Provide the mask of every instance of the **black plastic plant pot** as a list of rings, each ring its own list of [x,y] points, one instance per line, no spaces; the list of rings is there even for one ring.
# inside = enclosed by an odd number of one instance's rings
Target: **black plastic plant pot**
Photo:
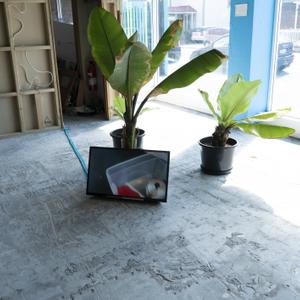
[[[199,140],[199,144],[201,147],[201,169],[204,173],[212,175],[224,175],[230,173],[232,169],[233,165],[233,159],[234,151],[237,145],[237,141],[233,138],[229,138],[225,147],[212,146],[212,137],[206,137]]]
[[[123,148],[123,144],[122,142],[123,138],[122,137],[122,133],[123,129],[117,129],[113,131],[110,134],[113,140],[113,147],[116,148]],[[143,145],[143,139],[145,135],[145,131],[142,129],[137,129],[138,133],[137,134],[137,149],[142,149]]]

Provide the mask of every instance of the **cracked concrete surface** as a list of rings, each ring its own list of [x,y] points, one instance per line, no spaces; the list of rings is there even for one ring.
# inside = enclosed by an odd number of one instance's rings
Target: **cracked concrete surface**
[[[171,158],[169,195],[167,204],[150,204],[101,199],[85,195],[85,180],[81,168],[61,130],[0,139],[0,299],[5,300],[112,299],[281,299],[300,299],[300,177],[299,142],[292,139],[267,141],[232,132],[240,142],[232,175],[215,177],[202,174],[199,170],[200,161],[197,140],[212,131],[214,124],[210,117],[165,105],[157,104],[160,108],[141,117],[140,124],[147,132],[145,148],[171,150]],[[95,118],[70,118],[67,122],[75,142],[87,160],[89,145],[111,146],[111,141],[108,132],[119,126],[118,122],[100,122]]]

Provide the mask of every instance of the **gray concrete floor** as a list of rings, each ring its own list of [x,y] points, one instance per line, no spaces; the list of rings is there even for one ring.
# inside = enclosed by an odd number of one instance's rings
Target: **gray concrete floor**
[[[212,132],[214,124],[209,117],[159,104],[155,105],[162,107],[141,117],[140,124],[147,132],[144,148],[172,150],[168,203],[153,205],[142,203],[105,200],[85,195],[85,177],[61,130],[13,137],[0,140],[0,299],[34,300],[83,299],[278,299],[300,299],[300,176],[299,141],[291,139],[267,141],[233,132],[240,143],[235,159],[235,167],[231,175],[215,177],[202,174],[199,170],[200,161],[197,140]],[[75,141],[86,159],[90,145],[111,146],[109,131],[119,126],[119,122],[100,122],[95,118],[71,118],[67,122]]]

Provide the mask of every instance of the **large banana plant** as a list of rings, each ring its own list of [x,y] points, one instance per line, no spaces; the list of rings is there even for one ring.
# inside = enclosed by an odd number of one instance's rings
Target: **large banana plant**
[[[217,100],[217,105],[216,109],[210,100],[207,92],[199,90],[205,102],[218,123],[212,136],[212,145],[222,147],[226,145],[231,129],[236,127],[240,129],[244,132],[250,134],[260,137],[270,139],[286,137],[294,133],[294,129],[287,127],[279,126],[265,123],[265,121],[272,121],[281,117],[289,112],[291,108],[285,108],[273,111],[261,113],[259,114],[237,120],[237,116],[248,111],[250,105],[253,98],[257,93],[261,83],[259,80],[253,81],[244,81],[242,74],[236,74],[227,79],[220,90]]]
[[[182,20],[178,20],[172,23],[163,35],[155,48],[152,52],[142,43],[138,41],[138,34],[136,33],[128,39],[122,27],[112,14],[100,7],[96,7],[90,14],[88,28],[88,37],[92,50],[92,54],[106,80],[110,83],[111,87],[120,93],[125,100],[124,106],[125,108],[122,113],[124,122],[123,133],[123,140],[124,148],[135,148],[136,142],[136,127],[137,119],[147,101],[151,97],[167,93],[172,89],[186,87],[203,75],[213,71],[219,67],[227,58],[227,57],[217,50],[212,50],[194,59],[167,77],[160,83],[138,104],[137,101],[140,90],[145,84],[151,80],[170,49],[175,47],[179,41],[182,30]]]

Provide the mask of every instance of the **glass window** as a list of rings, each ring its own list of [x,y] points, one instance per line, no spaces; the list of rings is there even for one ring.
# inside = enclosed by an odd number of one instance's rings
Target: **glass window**
[[[288,1],[282,1],[281,6],[281,12],[276,49],[276,54],[277,58],[275,62],[275,78],[273,88],[273,99],[272,108],[287,107],[292,107],[291,117],[300,118],[300,105],[298,87],[300,79],[300,29],[296,20],[295,16],[298,16],[300,4],[300,0],[290,0]]]
[[[160,0],[158,10],[159,8],[160,36],[170,23],[177,19],[183,19],[183,32],[178,46],[170,51],[166,60],[159,70],[159,80],[163,80],[167,76],[183,65],[200,55],[216,47],[225,54],[228,54],[229,46],[230,4],[228,0],[174,0],[166,1]],[[211,95],[212,101],[215,100],[219,89],[227,77],[227,64],[224,64],[216,71],[210,74],[205,75],[190,86],[182,89],[174,90],[165,95],[159,96],[159,99],[172,103],[194,109],[208,112],[207,108],[202,100],[198,90],[200,88],[207,91]]]
[[[296,25],[297,29],[300,29],[300,6],[299,4],[297,11],[297,27]]]
[[[122,10],[122,25],[126,34],[129,37],[138,31],[139,37],[139,41],[143,42],[150,49],[152,49],[153,42],[152,9],[152,1],[148,0],[127,0],[123,1]]]
[[[130,36],[137,30],[139,33],[139,40],[147,45],[150,50],[154,48],[158,41],[170,24],[177,19],[183,19],[183,31],[179,44],[174,48],[170,50],[165,60],[161,65],[153,81],[146,86],[146,90],[156,84],[177,69],[197,56],[215,47],[214,43],[223,37],[226,37],[228,42],[230,17],[230,1],[226,0],[122,0],[122,24],[127,35]],[[218,90],[227,76],[227,64],[223,64],[216,72],[207,75],[200,79],[189,87],[183,89],[171,91],[168,95],[159,96],[159,99],[185,106],[195,109],[207,111],[205,106],[198,91],[199,88],[206,90],[215,98],[218,93]],[[228,43],[225,38],[223,42],[219,40],[220,49],[224,54],[228,54]],[[216,11],[216,7],[220,8]]]
[[[219,49],[221,51],[225,52],[225,48],[227,48],[228,50],[229,44],[229,36],[224,36],[226,37],[222,37],[215,41],[213,45],[214,46],[213,48]],[[224,50],[222,49],[223,47],[224,49]]]
[[[282,5],[281,14],[281,19],[280,28],[281,30],[288,29],[294,29],[295,27],[295,22],[297,15],[297,4],[292,1],[283,1]]]

